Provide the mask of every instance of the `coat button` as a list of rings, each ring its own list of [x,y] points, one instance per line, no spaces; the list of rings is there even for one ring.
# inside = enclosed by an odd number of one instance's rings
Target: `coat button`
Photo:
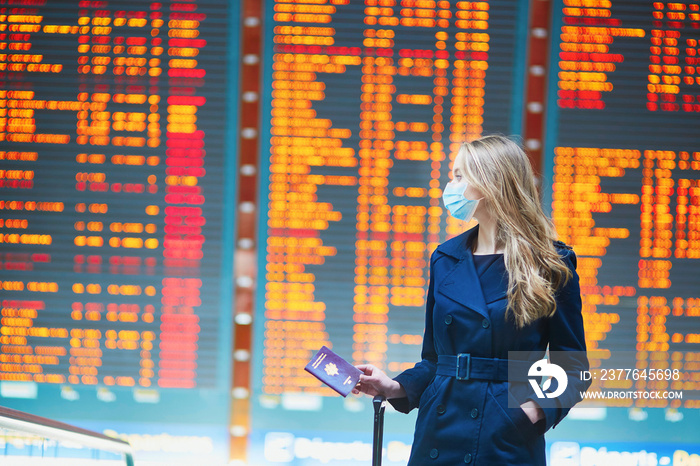
[[[473,418],[477,418],[479,413],[479,410],[477,408],[473,408],[471,412],[471,417]]]
[[[445,316],[444,321],[446,325],[450,325],[451,324],[453,319],[451,315],[449,315],[449,314]]]
[[[432,459],[436,459],[438,457],[439,453],[437,449],[433,448],[430,452],[430,456]]]
[[[489,328],[490,324],[490,322],[486,319],[485,318],[482,322],[482,327],[485,329]]]
[[[445,405],[441,404],[439,404],[436,409],[437,413],[439,414],[443,414],[446,412],[446,408]]]
[[[464,463],[470,463],[472,460],[472,455],[468,453],[467,453],[464,458]]]

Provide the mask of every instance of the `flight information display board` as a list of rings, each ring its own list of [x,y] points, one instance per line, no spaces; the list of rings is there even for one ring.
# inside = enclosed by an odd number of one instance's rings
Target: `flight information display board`
[[[682,400],[624,400],[623,407],[668,407],[668,420],[682,419],[674,409],[700,407],[700,373],[698,344],[700,340],[700,121],[700,7],[698,2],[649,2],[610,0],[555,1],[549,84],[545,180],[546,200],[562,240],[573,246],[578,255],[578,272],[581,279],[588,348],[602,351],[604,364],[635,369],[679,369],[681,378],[669,381],[635,380],[625,388],[683,390]],[[637,355],[630,361],[620,361],[615,355],[625,350]],[[613,387],[618,381],[609,381],[602,386]],[[649,352],[657,352],[653,361]]]
[[[71,405],[70,416],[89,418],[96,390],[99,401],[119,403],[98,408],[103,419],[109,406],[128,420],[140,416],[124,406],[137,401],[152,406],[192,390],[225,390],[230,384],[230,292],[231,246],[232,214],[223,211],[231,190],[225,190],[225,142],[227,74],[228,4],[215,1],[185,1],[181,2],[107,1],[12,1],[0,3],[0,257],[1,321],[0,390],[5,403],[49,416],[66,417],[65,401],[81,399],[77,408]],[[201,414],[202,423],[211,412]],[[228,422],[224,411],[222,426]]]
[[[267,428],[283,428],[290,420],[289,411],[321,411],[303,418],[316,428],[355,408],[360,401],[329,399],[334,393],[302,369],[323,344],[354,363],[371,362],[394,375],[418,361],[423,334],[429,253],[448,235],[459,234],[466,225],[452,221],[442,206],[441,193],[460,142],[487,132],[520,133],[521,125],[525,37],[527,2],[509,0],[474,2],[368,0],[364,2],[333,0],[326,2],[270,2],[266,37],[264,131],[270,145],[260,158],[267,169],[262,174],[260,236],[260,270],[254,386],[253,435]],[[301,418],[295,414],[293,424],[299,424]]]
[[[422,339],[428,256],[438,243],[464,229],[445,214],[439,197],[459,141],[484,133],[520,134],[521,90],[526,74],[523,64],[527,6],[520,2],[438,2],[366,0],[363,4],[339,0],[326,2],[270,2],[264,89],[270,89],[263,111],[264,134],[269,134],[268,173],[262,173],[261,206],[267,201],[267,214],[260,215],[260,265],[251,450],[256,464],[353,464],[371,459],[368,401],[356,398],[341,399],[302,370],[319,346],[326,345],[353,363],[370,362],[394,375],[418,361]],[[625,400],[620,410],[600,408],[574,412],[549,437],[561,441],[547,454],[559,461],[577,448],[595,449],[608,438],[618,438],[630,452],[638,446],[630,441],[687,442],[693,415],[682,409],[697,407],[698,284],[698,198],[700,81],[697,4],[602,0],[567,0],[554,3],[543,183],[545,209],[553,214],[559,235],[577,251],[589,349],[600,351],[594,365],[618,361],[633,369],[678,368],[684,378],[666,383],[639,378],[631,388],[684,390],[684,398],[671,400]],[[406,464],[414,419],[388,412],[385,442],[388,464]],[[602,358],[623,350],[626,360]],[[652,351],[661,351],[661,360],[650,360]],[[670,449],[654,445],[660,456]],[[646,407],[667,407],[648,413]]]

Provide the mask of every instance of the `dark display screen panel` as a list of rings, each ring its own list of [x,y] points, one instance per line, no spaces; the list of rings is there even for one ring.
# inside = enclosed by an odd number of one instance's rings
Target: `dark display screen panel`
[[[7,2],[0,3],[0,287],[1,321],[0,390],[4,404],[51,417],[110,420],[182,420],[177,400],[185,399],[201,409],[198,419],[204,423],[216,418],[226,426],[227,388],[230,383],[230,280],[232,215],[223,210],[230,194],[225,175],[233,157],[225,158],[227,67],[229,5],[221,2],[109,2],[105,1],[47,2]]]
[[[682,399],[626,399],[614,404],[620,407],[582,412],[592,424],[578,424],[583,436],[574,437],[573,424],[557,435],[600,442],[602,434],[624,441],[638,440],[683,442],[699,440],[689,435],[699,403],[698,340],[700,329],[698,293],[700,289],[697,216],[699,203],[697,181],[700,176],[700,87],[698,51],[700,36],[700,12],[697,2],[584,1],[554,3],[548,91],[544,177],[545,207],[550,210],[561,239],[574,247],[577,254],[588,346],[602,356],[591,362],[599,367],[629,368],[636,371],[677,370],[681,377],[671,380],[639,379],[594,381],[593,389],[608,390],[617,388],[682,392]],[[679,462],[689,450],[684,450],[672,459]]]
[[[700,35],[700,16],[697,3],[648,2],[595,2],[597,7],[575,8],[559,5],[556,31],[560,37],[553,48],[550,82],[548,133],[548,191],[552,215],[562,240],[572,245],[578,254],[589,349],[616,351],[637,351],[636,368],[663,366],[684,370],[685,376],[674,385],[691,393],[697,389],[697,368],[692,365],[697,357],[699,276],[698,181],[700,174],[700,106],[696,101],[700,93],[698,42]],[[648,406],[698,407],[698,396],[680,400]],[[666,360],[651,362],[644,356],[651,351],[666,352]],[[638,381],[640,389],[650,382]]]

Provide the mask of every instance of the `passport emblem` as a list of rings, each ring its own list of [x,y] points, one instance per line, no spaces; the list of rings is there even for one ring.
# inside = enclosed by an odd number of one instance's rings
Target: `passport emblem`
[[[336,365],[332,363],[327,363],[324,369],[326,373],[330,376],[334,376],[339,374],[338,369]]]

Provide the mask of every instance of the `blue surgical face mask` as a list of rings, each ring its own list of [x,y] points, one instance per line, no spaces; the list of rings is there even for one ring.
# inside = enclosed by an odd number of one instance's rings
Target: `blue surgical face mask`
[[[450,214],[455,218],[466,222],[470,221],[478,205],[479,200],[470,200],[465,198],[463,194],[467,187],[467,183],[457,183],[449,182],[446,186],[443,192],[443,201]]]

